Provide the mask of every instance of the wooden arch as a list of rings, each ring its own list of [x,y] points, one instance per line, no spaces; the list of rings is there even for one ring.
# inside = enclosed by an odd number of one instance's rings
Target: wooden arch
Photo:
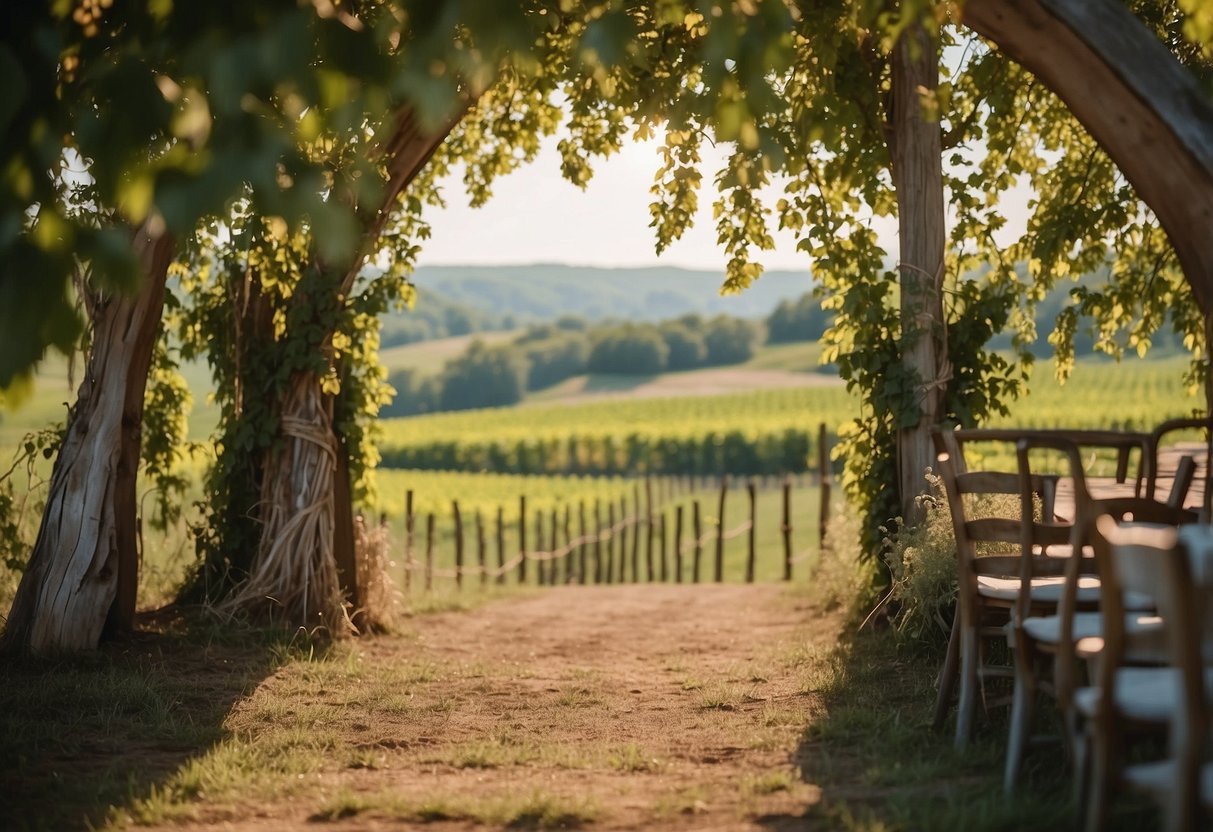
[[[1120,0],[967,0],[961,20],[1030,71],[1058,95],[1115,162],[1141,198],[1153,210],[1168,235],[1196,299],[1207,320],[1213,312],[1213,102],[1163,44]]]

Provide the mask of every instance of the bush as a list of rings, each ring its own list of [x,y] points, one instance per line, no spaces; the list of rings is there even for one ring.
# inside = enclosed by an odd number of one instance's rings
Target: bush
[[[757,332],[755,325],[742,319],[722,315],[711,320],[706,325],[704,339],[707,351],[707,364],[713,366],[742,363],[752,358]]]
[[[526,360],[510,348],[491,348],[476,339],[464,354],[448,362],[441,376],[440,407],[445,411],[510,405],[519,402],[525,393]]]
[[[596,341],[589,355],[588,368],[590,372],[608,374],[655,374],[666,370],[669,348],[654,326],[625,325],[625,326],[605,332]]]
[[[526,346],[525,356],[528,363],[527,390],[537,390],[551,386],[571,377],[585,373],[590,350],[586,339],[579,335],[562,335],[541,341],[531,342]]]
[[[440,388],[438,380],[432,376],[423,376],[413,368],[404,368],[392,372],[388,378],[388,384],[395,389],[396,393],[391,402],[380,410],[381,418],[404,417],[437,411],[439,406]]]
[[[766,320],[767,342],[771,344],[820,340],[828,325],[828,315],[812,293],[807,293],[796,301],[783,300]]]
[[[949,634],[958,590],[956,546],[950,511],[941,478],[932,472],[927,472],[929,491],[916,499],[923,512],[923,522],[913,527],[905,525],[901,517],[895,518],[893,529],[885,529],[884,551],[891,578],[890,602],[894,603],[896,628],[903,635],[913,640],[936,644]]]
[[[662,325],[659,330],[668,350],[667,365],[668,370],[683,370],[692,369],[702,366],[707,356],[707,348],[703,337],[700,333],[693,331],[683,323],[669,322]]]

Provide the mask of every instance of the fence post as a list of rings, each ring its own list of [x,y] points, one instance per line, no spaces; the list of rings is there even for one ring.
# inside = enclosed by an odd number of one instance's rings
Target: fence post
[[[700,571],[702,555],[702,522],[700,504],[698,500],[694,500],[693,505],[693,523],[694,543],[693,570],[692,575],[694,583],[699,583],[701,571]]]
[[[578,553],[578,583],[584,586],[587,582],[587,543],[586,539],[587,531],[587,517],[585,499],[579,500],[579,537],[581,541]]]
[[[626,495],[620,497],[620,518],[619,565],[618,580],[620,584],[626,581],[627,551],[629,520],[629,516],[627,512],[627,500]]]
[[[526,533],[526,498],[523,494],[520,498],[520,512],[518,524],[519,534],[519,550],[520,558],[518,568],[518,578],[520,584],[525,584],[527,580]]]
[[[673,547],[674,559],[674,579],[676,583],[681,583],[683,579],[683,559],[682,552],[684,505],[677,505],[675,512],[675,523]]]
[[[820,486],[819,533],[819,546],[824,547],[829,518],[830,508],[831,473],[830,468],[826,425],[822,422],[819,426],[818,439],[818,462]]]
[[[756,527],[757,523],[756,506],[756,485],[752,477],[747,481],[747,487],[750,509],[750,527],[748,531],[748,552],[746,572],[746,583],[753,583],[755,579],[756,563]]]
[[[602,532],[601,503],[600,498],[595,498],[594,507],[595,534],[594,543],[594,562],[595,566],[594,577],[595,583],[600,584],[603,580],[602,543]]]
[[[488,577],[486,559],[486,538],[484,522],[482,512],[478,509],[475,516],[477,539],[477,560],[480,573],[480,584],[482,588],[485,585]]]
[[[463,550],[463,528],[458,501],[452,501],[452,506],[455,528],[455,559],[456,583],[458,588],[462,590],[463,578],[463,567],[464,563]]]
[[[432,585],[434,558],[434,542],[435,520],[434,514],[431,512],[427,514],[426,525],[426,543],[425,566],[425,590],[428,592],[432,590]]]
[[[723,581],[724,527],[726,498],[729,485],[729,475],[722,475],[721,480],[716,529],[717,534],[716,539],[714,573],[714,580],[718,583]]]
[[[783,483],[783,517],[781,529],[783,538],[784,560],[784,580],[789,582],[792,578],[793,556],[791,514],[791,482],[790,477],[785,476]]]
[[[660,554],[660,579],[663,583],[668,581],[667,533],[667,516],[664,508],[659,516]]]
[[[640,535],[642,522],[640,492],[640,486],[637,482],[633,489],[633,513],[632,536],[631,565],[633,582],[640,583],[639,561]]]
[[[553,587],[557,582],[557,576],[559,563],[555,555],[558,549],[559,517],[557,508],[553,507],[551,516],[550,539],[551,542],[550,551],[552,555],[548,563],[548,584]]]
[[[538,551],[542,551],[544,544],[544,515],[542,509],[536,511],[535,526],[535,544]],[[538,560],[536,564],[537,580],[539,585],[542,586],[546,584],[546,563],[542,560]]]
[[[647,579],[650,583],[655,580],[654,565],[654,526],[652,482],[650,477],[645,477],[646,527],[646,547],[645,551],[646,557]]]
[[[496,522],[496,541],[498,574],[495,581],[499,584],[504,584],[506,581],[505,568],[504,518],[503,513],[503,507],[499,505],[497,509]]]
[[[412,580],[412,567],[414,559],[414,541],[415,533],[414,528],[415,524],[414,509],[414,493],[412,489],[406,490],[405,539],[405,555],[404,588],[406,594],[410,591]]]
[[[614,562],[615,536],[615,512],[616,508],[613,500],[608,502],[607,523],[608,521],[608,533],[606,545],[605,581],[609,584],[614,582]]]
[[[574,548],[571,544],[573,539],[571,533],[571,504],[566,504],[563,519],[563,527],[565,539],[565,544],[568,549],[565,559],[565,584],[573,583],[574,579],[574,567],[575,561]]]

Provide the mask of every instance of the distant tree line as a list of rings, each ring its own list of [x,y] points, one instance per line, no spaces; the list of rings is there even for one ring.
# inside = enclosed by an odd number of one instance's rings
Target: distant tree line
[[[478,309],[429,290],[424,290],[424,300],[411,309],[386,313],[381,320],[381,347],[386,348],[435,339],[467,335],[480,332],[512,330],[518,325],[515,316],[508,314],[496,314]]]
[[[530,391],[545,389],[574,376],[588,373],[614,375],[653,375],[665,372],[740,364],[749,360],[762,336],[763,324],[726,315],[709,318],[691,314],[656,324],[608,322],[594,325],[577,316],[565,316],[552,322],[531,326],[507,344],[491,346],[478,339],[436,376],[424,376],[409,368],[391,373],[389,383],[398,391],[394,400],[381,414],[388,418],[429,412],[510,405],[518,402]]]

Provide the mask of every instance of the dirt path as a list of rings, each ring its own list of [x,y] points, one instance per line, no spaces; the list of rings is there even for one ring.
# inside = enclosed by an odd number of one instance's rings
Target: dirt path
[[[344,662],[287,665],[234,710],[226,726],[235,733],[262,731],[270,701],[279,703],[272,719],[309,725],[333,743],[319,771],[299,773],[300,788],[274,788],[275,794],[217,805],[198,804],[183,828],[263,829],[278,828],[388,829],[543,828],[732,830],[799,828],[804,814],[820,797],[816,787],[803,783],[794,766],[795,748],[818,702],[812,679],[803,677],[805,651],[827,650],[836,638],[838,624],[777,586],[650,586],[563,588],[492,603],[472,612],[435,614],[411,620],[412,636],[362,641]]]

